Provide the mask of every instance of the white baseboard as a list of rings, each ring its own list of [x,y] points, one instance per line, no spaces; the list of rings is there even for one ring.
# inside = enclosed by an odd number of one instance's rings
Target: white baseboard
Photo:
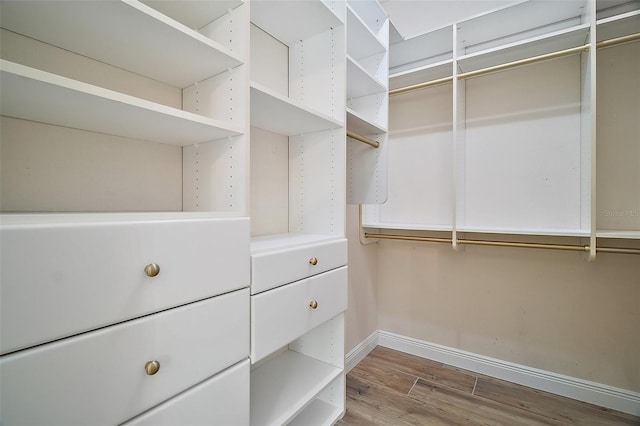
[[[493,377],[578,400],[634,415],[640,416],[640,393],[593,382],[484,356],[449,347],[423,341],[384,331],[379,330],[366,339],[347,355],[347,365],[350,370],[374,348],[376,343],[382,346]]]
[[[360,343],[346,355],[346,371],[347,373],[353,368],[369,354],[378,344],[378,330],[376,330],[363,341]]]

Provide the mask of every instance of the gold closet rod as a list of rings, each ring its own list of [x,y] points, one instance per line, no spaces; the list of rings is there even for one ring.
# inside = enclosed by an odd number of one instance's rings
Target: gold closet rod
[[[458,79],[468,78],[508,69],[541,61],[580,53],[588,50],[590,45],[584,45],[532,57],[507,63],[459,74],[457,76]],[[393,95],[451,82],[454,78],[451,76],[390,90],[388,95]],[[633,41],[640,39],[640,33],[637,33],[629,35],[602,41],[596,43],[596,48],[602,48]]]
[[[590,252],[590,246],[586,245],[574,245],[554,244],[534,243],[510,242],[483,240],[456,239],[457,244],[490,246],[505,247],[532,248],[571,251]],[[453,244],[452,238],[442,238],[398,235],[386,234],[364,233],[365,238],[426,242],[444,243]],[[596,252],[627,254],[631,254],[640,255],[640,249],[605,247],[596,247]]]
[[[380,144],[379,142],[347,130],[346,133],[347,136],[358,141],[365,143],[375,148],[379,148]]]

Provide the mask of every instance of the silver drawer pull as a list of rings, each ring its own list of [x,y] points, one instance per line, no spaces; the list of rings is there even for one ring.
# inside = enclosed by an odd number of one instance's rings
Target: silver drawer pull
[[[314,266],[317,265],[318,261],[316,257],[313,257],[309,259],[309,263]]]
[[[158,360],[154,360],[152,361],[148,361],[145,365],[145,370],[147,375],[154,375],[158,372],[160,368],[160,364]]]
[[[152,263],[145,266],[144,270],[147,276],[152,277],[154,277],[158,275],[160,271],[160,268],[158,264]]]
[[[314,300],[310,302],[309,305],[312,309],[316,309],[318,306],[318,302],[315,300]]]

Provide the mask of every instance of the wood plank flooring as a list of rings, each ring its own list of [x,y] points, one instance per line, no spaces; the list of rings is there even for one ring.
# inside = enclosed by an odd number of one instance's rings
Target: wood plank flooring
[[[640,425],[640,418],[489,377],[378,346],[347,375],[347,393],[346,414],[337,426],[392,425],[404,426],[409,425],[533,425],[596,425],[600,426],[617,425]]]

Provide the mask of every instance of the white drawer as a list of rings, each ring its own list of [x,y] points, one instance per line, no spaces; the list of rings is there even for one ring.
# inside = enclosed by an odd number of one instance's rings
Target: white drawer
[[[278,249],[277,245],[272,249],[251,252],[251,293],[255,294],[289,283],[343,266],[347,264],[347,240],[343,238],[333,238],[328,240],[286,247]]]
[[[253,364],[276,350],[301,336],[310,330],[347,309],[347,267],[345,266],[301,281],[277,288],[251,297],[251,359]],[[309,305],[313,302],[317,303],[315,309]]]
[[[0,357],[1,392],[0,409],[0,424],[13,425],[97,425],[118,424],[158,404],[247,357],[249,350],[249,288],[227,294],[56,342]],[[145,368],[146,362],[158,360],[161,368],[155,375],[148,375]]]
[[[64,218],[61,222],[6,225],[4,216],[0,236],[2,248],[1,267],[1,354],[57,339],[241,288],[249,286],[249,223],[248,218],[148,220],[148,215],[124,215],[124,220],[112,220],[119,215],[101,215],[111,220],[77,223],[74,215],[51,216]],[[146,276],[145,266],[152,263],[160,265],[159,275],[153,277]]]
[[[221,426],[245,426],[250,424],[250,364],[248,359],[238,364],[233,366],[201,384],[180,394],[166,402],[125,423],[123,426],[173,426],[177,425],[186,426],[216,425]]]

